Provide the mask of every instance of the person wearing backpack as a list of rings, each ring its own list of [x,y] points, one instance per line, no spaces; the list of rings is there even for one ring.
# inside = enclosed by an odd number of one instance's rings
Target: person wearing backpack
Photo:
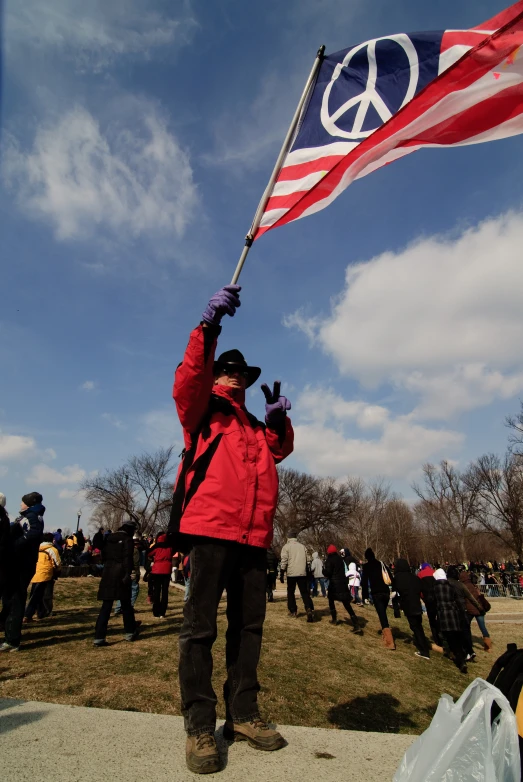
[[[365,557],[367,561],[363,566],[362,573],[362,595],[364,602],[369,596],[369,585],[375,609],[382,629],[382,638],[385,648],[389,650],[395,650],[396,646],[394,640],[389,624],[387,616],[387,609],[390,598],[390,591],[391,577],[390,573],[386,567],[381,561],[377,560],[372,548],[368,548],[365,552]]]

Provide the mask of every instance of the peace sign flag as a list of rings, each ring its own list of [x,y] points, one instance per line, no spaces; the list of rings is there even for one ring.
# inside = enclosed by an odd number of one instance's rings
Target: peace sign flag
[[[356,179],[423,147],[438,147],[475,144],[523,133],[523,0],[512,6],[481,25],[470,30],[397,34],[375,39],[324,57],[294,138],[271,192],[254,239],[270,229],[322,210]]]

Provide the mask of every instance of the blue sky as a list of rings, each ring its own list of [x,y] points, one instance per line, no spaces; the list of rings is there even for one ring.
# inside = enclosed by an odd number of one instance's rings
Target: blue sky
[[[0,356],[3,366],[0,405],[0,487],[13,514],[23,493],[36,489],[44,493],[49,527],[71,526],[83,501],[75,492],[83,475],[119,464],[130,454],[181,440],[171,395],[173,371],[210,295],[230,279],[255,209],[319,44],[334,52],[370,38],[399,32],[472,27],[503,8],[493,0],[427,3],[337,0],[240,1],[66,0],[7,0],[4,23],[1,212],[2,307],[0,311]],[[269,233],[255,243],[242,276],[242,306],[234,320],[226,319],[219,350],[236,347],[263,370],[263,381],[281,378],[293,405],[297,450],[288,464],[322,475],[383,476],[408,498],[422,462],[448,458],[462,464],[486,451],[500,451],[506,446],[505,414],[517,411],[523,387],[521,284],[523,169],[521,137],[468,148],[419,152],[356,183],[325,211]],[[263,415],[262,394],[256,390],[247,399],[252,413]]]

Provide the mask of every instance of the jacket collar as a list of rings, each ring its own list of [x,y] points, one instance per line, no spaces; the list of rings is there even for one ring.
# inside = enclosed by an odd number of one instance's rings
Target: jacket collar
[[[241,407],[245,407],[245,391],[242,389],[233,389],[226,386],[214,384],[212,390],[213,394],[226,399],[232,403]]]

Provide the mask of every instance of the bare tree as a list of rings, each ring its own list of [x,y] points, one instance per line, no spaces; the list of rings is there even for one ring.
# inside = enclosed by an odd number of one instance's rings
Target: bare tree
[[[331,542],[339,542],[340,530],[346,528],[351,508],[351,496],[346,484],[340,483],[333,478],[320,478],[291,469],[279,468],[279,494],[274,524],[275,532],[275,546],[281,546],[291,530],[304,534],[304,540],[315,548],[323,549]]]
[[[498,538],[521,558],[523,554],[523,469],[520,457],[509,450],[502,459],[494,454],[484,455],[471,465],[467,479],[469,484],[477,494],[479,500],[476,512],[476,518],[483,528]]]
[[[413,558],[416,551],[418,534],[415,527],[413,511],[406,502],[397,495],[393,495],[386,503],[382,511],[381,527],[382,531],[382,546],[390,560],[402,557],[409,559]]]
[[[161,448],[153,454],[147,453],[132,457],[122,466],[85,479],[81,486],[89,503],[95,507],[95,514],[99,519],[103,513],[106,522],[100,526],[108,527],[122,521],[124,516],[128,516],[138,523],[141,533],[148,534],[156,531],[167,524],[172,498],[172,476],[174,468],[172,461],[173,447]]]
[[[460,472],[444,459],[438,467],[428,463],[423,466],[424,480],[423,488],[414,483],[413,488],[420,500],[423,507],[422,511],[426,520],[437,530],[438,536],[457,537],[460,556],[463,561],[467,560],[466,541],[467,531],[475,522],[478,499],[476,483],[467,479],[467,475]]]
[[[367,485],[361,478],[349,477],[346,483],[350,493],[352,508],[350,514],[347,531],[351,536],[351,549],[362,558],[366,549],[371,547],[378,557],[383,553],[381,544],[383,530],[382,526],[383,520],[383,514],[386,504],[390,497],[390,486],[379,478]]]
[[[513,454],[523,455],[523,401],[520,401],[520,411],[515,416],[507,416],[505,419],[505,426],[510,430],[508,439],[509,443],[509,449]]]

